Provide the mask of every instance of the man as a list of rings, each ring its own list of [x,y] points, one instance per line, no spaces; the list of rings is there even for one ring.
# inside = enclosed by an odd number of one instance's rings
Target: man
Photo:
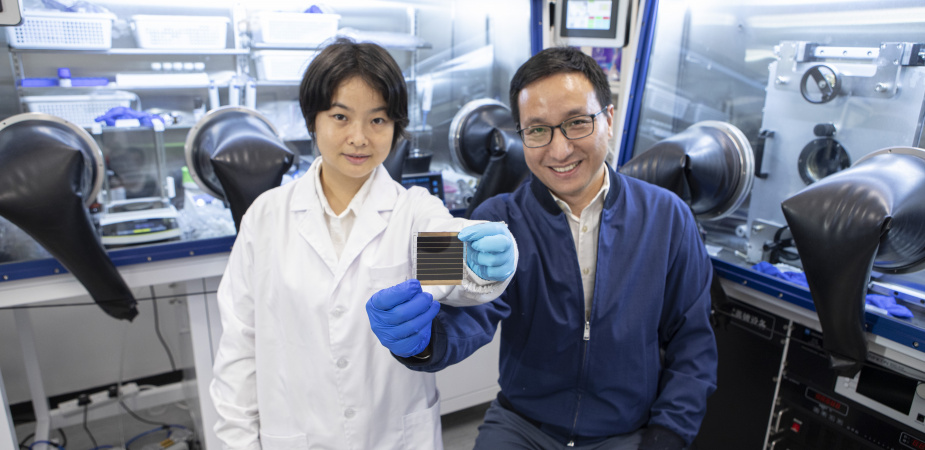
[[[519,259],[515,277],[500,298],[492,303],[468,308],[444,307],[432,323],[427,358],[398,358],[413,370],[436,371],[462,360],[491,339],[501,320],[500,393],[487,412],[475,446],[480,449],[524,448],[681,449],[693,442],[705,412],[707,398],[715,389],[717,351],[709,319],[712,267],[688,207],[671,192],[616,173],[604,162],[613,128],[613,109],[607,77],[593,59],[573,48],[550,48],[534,56],[519,69],[511,81],[510,102],[532,176],[513,193],[490,198],[474,212],[473,218],[506,222],[517,243]],[[387,289],[374,295],[392,298],[404,295],[397,289]],[[490,263],[491,253],[482,252],[483,263]]]

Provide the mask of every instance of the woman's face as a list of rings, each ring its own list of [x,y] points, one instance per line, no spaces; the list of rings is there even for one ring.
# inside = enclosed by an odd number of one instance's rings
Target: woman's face
[[[331,109],[317,113],[315,124],[315,134],[316,142],[322,157],[322,170],[324,182],[331,183],[353,185],[364,182],[370,175],[387,157],[391,148],[394,129],[394,123],[386,114],[387,106],[382,96],[359,77],[352,77],[342,82],[333,93]]]

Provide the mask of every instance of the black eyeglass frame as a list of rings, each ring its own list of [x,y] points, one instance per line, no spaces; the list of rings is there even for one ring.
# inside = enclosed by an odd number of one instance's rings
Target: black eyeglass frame
[[[552,141],[555,129],[558,128],[560,132],[566,139],[573,140],[581,139],[589,136],[593,134],[595,130],[596,117],[605,111],[606,111],[609,104],[596,113],[592,114],[583,114],[570,117],[566,119],[558,125],[534,125],[516,130],[522,142],[526,148],[539,148],[549,145]],[[589,117],[592,122],[592,127],[590,132],[586,135],[578,137],[569,137],[564,128],[563,127],[567,122],[582,117]],[[526,142],[523,132],[534,127],[550,127],[549,141],[542,145],[534,146],[529,146]]]

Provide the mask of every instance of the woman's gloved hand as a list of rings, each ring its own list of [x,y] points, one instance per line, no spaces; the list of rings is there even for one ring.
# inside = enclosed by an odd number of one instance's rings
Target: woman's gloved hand
[[[512,275],[515,269],[515,255],[514,240],[507,227],[503,222],[489,222],[469,226],[460,231],[458,238],[466,244],[466,258],[468,266],[476,275],[485,280],[496,281],[503,281]]]
[[[434,300],[431,294],[422,291],[420,283],[417,279],[411,279],[397,285],[381,290],[373,295],[367,303],[366,308],[372,330],[382,344],[394,354],[401,357],[410,357],[421,353],[430,343],[432,321],[439,311],[440,304]]]

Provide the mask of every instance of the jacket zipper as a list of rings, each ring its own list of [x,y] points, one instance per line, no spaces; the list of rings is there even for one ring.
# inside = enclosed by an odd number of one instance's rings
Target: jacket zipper
[[[584,341],[582,355],[581,364],[579,374],[579,384],[583,376],[583,371],[587,355],[587,346],[590,339],[590,319],[586,318],[584,327],[583,340]],[[579,393],[577,398],[575,416],[573,420],[573,424],[570,435],[574,436],[581,404],[581,393]],[[575,443],[572,437],[567,444],[567,447],[574,447]]]

